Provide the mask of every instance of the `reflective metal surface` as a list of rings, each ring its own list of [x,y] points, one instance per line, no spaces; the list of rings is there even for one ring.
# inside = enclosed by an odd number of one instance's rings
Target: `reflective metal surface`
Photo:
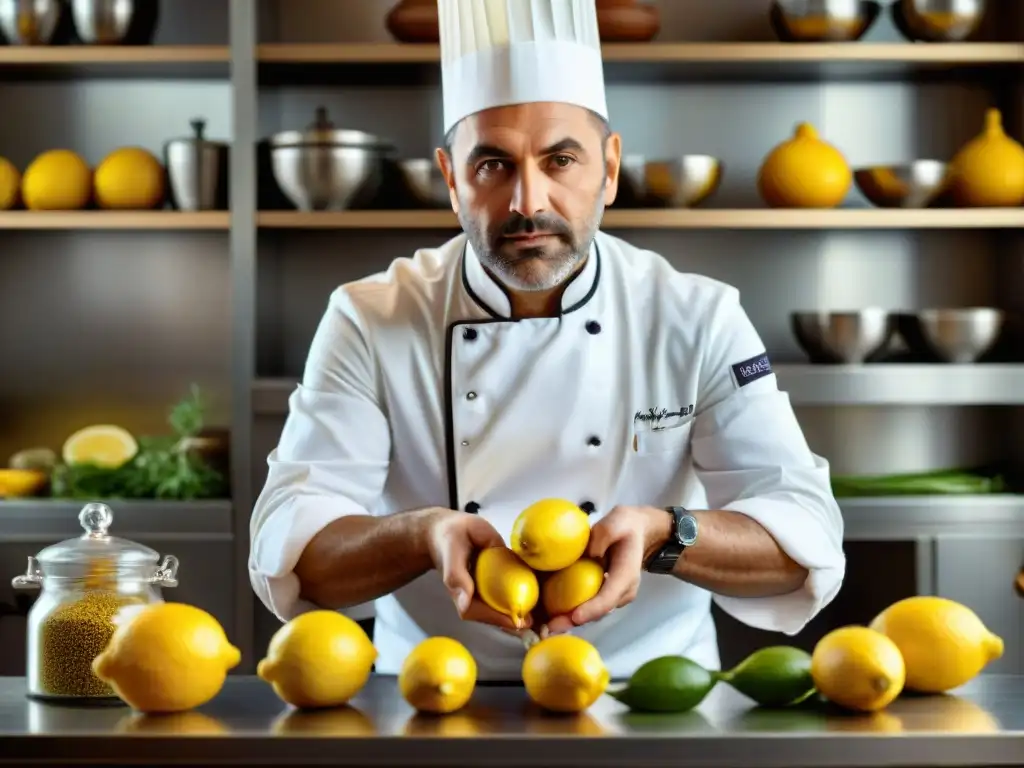
[[[403,182],[416,201],[423,206],[433,208],[447,208],[450,204],[449,190],[443,174],[433,158],[411,158],[399,160],[396,164],[401,174]]]
[[[860,363],[869,360],[884,349],[894,335],[896,324],[885,309],[869,308],[859,311],[839,312],[795,312],[791,314],[792,330],[800,346],[814,363]]]
[[[1004,326],[1006,314],[1001,310],[993,308],[965,308],[961,309],[933,309],[900,315],[898,319],[898,327],[901,335],[912,350],[936,356],[944,362],[965,364],[975,362],[995,344]]]
[[[945,191],[947,184],[946,170],[948,165],[941,161],[924,159],[901,165],[878,166],[855,169],[854,179],[858,188],[872,204],[885,208],[921,208],[928,207]]]
[[[128,32],[136,10],[134,0],[71,0],[71,9],[76,31],[83,42],[91,44],[115,44],[121,42]]]
[[[651,204],[672,207],[689,207],[698,205],[711,196],[719,187],[723,171],[723,164],[720,159],[707,155],[684,155],[677,158],[665,160],[651,160],[645,162],[643,173],[643,192]]]
[[[873,715],[842,715],[817,702],[789,711],[760,710],[725,686],[719,686],[697,710],[679,715],[639,715],[605,696],[587,712],[576,716],[549,716],[534,710],[520,686],[479,686],[466,710],[444,717],[419,716],[399,697],[394,677],[374,677],[349,708],[308,713],[294,711],[280,703],[267,685],[255,678],[232,677],[216,700],[196,711],[167,717],[138,716],[124,707],[66,708],[25,700],[23,679],[0,679],[0,764],[47,759],[67,766],[69,755],[83,761],[154,761],[173,753],[177,761],[211,764],[279,764],[388,765],[597,766],[749,766],[770,767],[910,765],[986,766],[1019,764],[1024,753],[1024,676],[983,676],[951,696],[899,699],[884,712]]]
[[[168,178],[171,203],[175,209],[186,211],[225,210],[228,206],[229,145],[224,142],[207,140],[204,135],[206,120],[194,119],[190,122],[194,133],[191,137],[170,140],[164,144],[164,158]]]
[[[852,41],[861,38],[877,19],[881,8],[879,3],[872,0],[775,0],[770,11],[770,21],[777,37],[786,42]]]
[[[898,28],[908,39],[932,42],[952,42],[965,40],[975,31],[983,18],[986,8],[985,0],[897,0],[892,6],[893,18]]]
[[[55,32],[63,10],[61,0],[0,0],[0,31],[10,45],[44,45],[49,43]]]

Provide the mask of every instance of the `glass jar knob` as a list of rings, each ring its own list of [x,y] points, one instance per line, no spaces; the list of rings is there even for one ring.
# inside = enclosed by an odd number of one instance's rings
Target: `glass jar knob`
[[[112,510],[105,504],[93,502],[86,505],[79,513],[79,521],[89,538],[107,538],[109,528],[113,520]]]

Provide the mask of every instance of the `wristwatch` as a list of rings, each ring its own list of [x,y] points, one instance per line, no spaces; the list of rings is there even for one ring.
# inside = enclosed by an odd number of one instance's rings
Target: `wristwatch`
[[[673,517],[672,530],[669,541],[650,559],[645,568],[647,572],[654,574],[668,574],[672,572],[676,563],[686,549],[696,544],[698,532],[698,523],[695,517],[682,507],[673,506],[665,509]]]

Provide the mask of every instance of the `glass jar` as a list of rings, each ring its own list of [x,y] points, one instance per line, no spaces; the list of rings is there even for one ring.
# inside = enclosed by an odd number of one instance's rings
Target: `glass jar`
[[[161,588],[177,586],[178,559],[169,555],[162,559],[155,550],[108,534],[114,515],[106,504],[88,503],[79,514],[78,519],[85,532],[82,536],[53,545],[28,558],[27,572],[11,581],[15,588],[41,588],[41,594],[30,609],[27,619],[27,692],[30,697],[46,700],[119,701],[112,689],[96,677],[92,670],[92,661],[107,645],[123,608],[163,602]]]

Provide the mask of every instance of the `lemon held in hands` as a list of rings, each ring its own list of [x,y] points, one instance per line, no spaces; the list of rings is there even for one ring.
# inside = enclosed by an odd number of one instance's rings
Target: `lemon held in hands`
[[[610,677],[609,673],[596,648],[585,640],[572,635],[561,634],[549,637],[534,644],[526,653],[522,667],[522,677],[527,693],[534,702],[543,708],[555,712],[572,713],[586,710],[606,691]]]
[[[536,571],[547,572],[558,571],[569,566],[584,554],[590,538],[590,526],[587,514],[574,503],[560,499],[546,499],[537,502],[523,510],[514,522],[511,535],[511,549],[529,566]]]
[[[407,702],[418,711],[439,714],[446,714],[457,711],[467,704],[475,689],[477,674],[477,666],[474,658],[462,644],[451,638],[439,636],[426,639],[417,645],[406,658],[399,672],[398,681],[400,692]]]
[[[880,613],[869,626],[891,639],[902,653],[906,667],[906,688],[921,693],[942,693],[964,685],[976,676],[991,662],[999,659],[1005,650],[1003,640],[991,632],[970,608],[949,599],[932,596],[916,596],[896,602]]]
[[[363,629],[353,620],[335,611],[317,610],[299,615],[282,626],[271,639],[266,656],[257,666],[257,675],[271,686],[280,699],[298,708],[309,709],[341,706],[358,693],[366,683],[377,656],[377,651]]]
[[[551,617],[570,614],[578,607],[597,595],[604,581],[605,575],[604,565],[592,558],[581,558],[574,563],[550,576],[545,582],[542,589],[542,603],[547,615]]]
[[[901,694],[905,680],[905,667],[903,658],[898,648],[889,638],[869,628],[860,626],[849,626],[837,629],[825,635],[817,644],[812,654],[811,675],[819,693],[832,702],[847,709],[863,712],[881,711]]]
[[[93,670],[97,677],[110,685],[118,696],[137,711],[151,714],[181,712],[201,706],[217,695],[223,686],[228,671],[239,664],[241,652],[229,642],[221,626],[214,617],[199,608],[181,603],[158,603],[136,608],[126,608],[105,650],[93,660]]]
[[[539,597],[539,585],[535,573],[510,549],[503,547],[490,547],[481,551],[477,557],[474,578],[476,589],[482,601],[495,610],[510,617],[518,630],[526,627],[526,618],[537,604]]]

